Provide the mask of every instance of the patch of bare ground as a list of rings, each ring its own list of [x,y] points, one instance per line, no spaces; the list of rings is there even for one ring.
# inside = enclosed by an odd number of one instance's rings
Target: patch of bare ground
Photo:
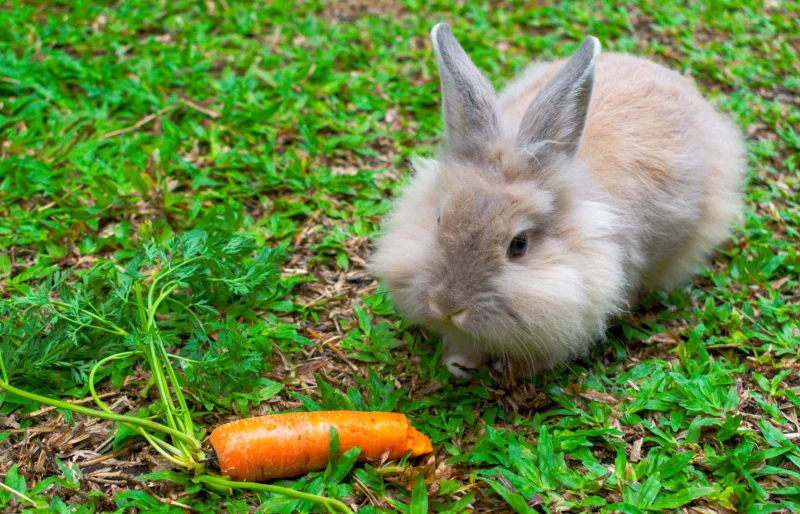
[[[322,15],[325,19],[335,23],[352,23],[365,16],[389,16],[393,18],[397,18],[403,15],[406,9],[402,3],[396,0],[332,0],[324,8]]]

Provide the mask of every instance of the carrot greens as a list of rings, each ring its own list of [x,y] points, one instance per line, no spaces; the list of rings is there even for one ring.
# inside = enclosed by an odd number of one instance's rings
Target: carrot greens
[[[221,314],[215,309],[220,304],[252,309],[253,305],[268,303],[285,292],[274,285],[282,253],[280,249],[255,250],[253,241],[245,237],[229,237],[202,231],[195,231],[160,242],[151,238],[138,258],[134,258],[126,268],[102,267],[102,276],[91,273],[71,285],[56,277],[21,299],[34,319],[47,324],[39,327],[39,336],[45,338],[49,332],[60,337],[52,346],[36,347],[38,339],[30,338],[14,349],[7,341],[0,348],[0,389],[17,397],[83,415],[116,422],[119,432],[141,437],[159,454],[173,465],[191,474],[194,481],[216,490],[245,489],[278,494],[318,504],[330,511],[352,512],[339,500],[280,486],[232,481],[210,473],[206,466],[207,456],[201,443],[204,433],[193,422],[193,405],[216,404],[226,391],[204,389],[199,381],[187,381],[178,366],[188,370],[200,363],[205,372],[228,375],[230,388],[251,381],[258,392],[271,384],[258,376],[263,355],[237,355],[235,361],[224,357],[225,351],[207,352],[197,360],[170,353],[171,348],[180,346],[183,338],[192,337],[196,350],[215,343],[209,334],[220,330],[230,342],[244,335],[232,324],[212,321]],[[152,374],[147,386],[154,388],[158,398],[147,417],[113,412],[97,393],[96,383],[107,374],[107,365],[113,361],[142,362]],[[29,392],[12,384],[12,379],[29,380],[26,356],[40,352],[66,367],[76,364],[77,381],[83,380],[97,407],[92,408]],[[69,360],[73,350],[87,344],[94,352],[78,353],[77,363]],[[55,374],[49,376],[56,389],[61,377]],[[235,344],[223,348],[235,352]]]

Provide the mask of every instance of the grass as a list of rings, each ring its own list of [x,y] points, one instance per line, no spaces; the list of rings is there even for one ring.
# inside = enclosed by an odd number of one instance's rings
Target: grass
[[[685,3],[580,1],[478,3],[406,0],[326,2],[120,2],[12,2],[0,6],[0,349],[12,384],[51,397],[91,400],[88,375],[98,359],[123,351],[130,355],[102,366],[92,382],[113,411],[155,420],[166,416],[157,381],[138,349],[137,287],[147,287],[176,256],[203,255],[203,266],[189,266],[151,317],[169,353],[178,355],[177,374],[195,425],[209,429],[228,419],[276,411],[323,408],[397,410],[433,439],[436,456],[420,462],[356,466],[348,473],[318,473],[277,483],[296,490],[335,497],[360,512],[742,512],[800,512],[800,351],[797,241],[800,224],[800,81],[798,67],[800,3],[741,0]],[[533,383],[507,384],[484,369],[468,381],[457,381],[439,366],[440,341],[402,321],[363,264],[411,153],[430,154],[440,133],[438,81],[427,32],[439,20],[448,21],[474,60],[501,86],[533,58],[568,55],[587,32],[599,37],[606,50],[644,54],[693,78],[716,106],[732,115],[747,134],[750,168],[745,221],[691,288],[653,295],[585,360]],[[313,509],[313,504],[264,491],[223,495],[168,467],[133,430],[0,392],[0,508],[8,512],[184,512],[295,512]]]

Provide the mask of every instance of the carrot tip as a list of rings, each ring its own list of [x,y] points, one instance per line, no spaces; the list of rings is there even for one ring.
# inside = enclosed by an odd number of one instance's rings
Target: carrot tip
[[[411,441],[412,457],[416,457],[422,455],[430,453],[433,451],[432,444],[429,438],[414,428],[415,427],[410,427],[409,437]]]

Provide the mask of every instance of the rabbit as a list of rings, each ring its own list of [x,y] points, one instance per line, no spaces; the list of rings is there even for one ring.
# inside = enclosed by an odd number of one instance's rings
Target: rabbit
[[[401,315],[443,336],[442,361],[457,378],[467,376],[467,371],[493,362],[501,369],[529,378],[587,355],[593,345],[604,337],[609,321],[629,311],[636,297],[657,289],[670,289],[686,284],[729,233],[743,210],[741,186],[746,167],[744,144],[739,129],[705,100],[688,79],[652,61],[624,54],[602,54],[599,41],[589,35],[570,59],[535,63],[498,94],[462,49],[447,24],[440,23],[430,32],[440,74],[445,138],[436,159],[414,158],[414,176],[394,205],[377,240],[368,266],[385,286]]]

